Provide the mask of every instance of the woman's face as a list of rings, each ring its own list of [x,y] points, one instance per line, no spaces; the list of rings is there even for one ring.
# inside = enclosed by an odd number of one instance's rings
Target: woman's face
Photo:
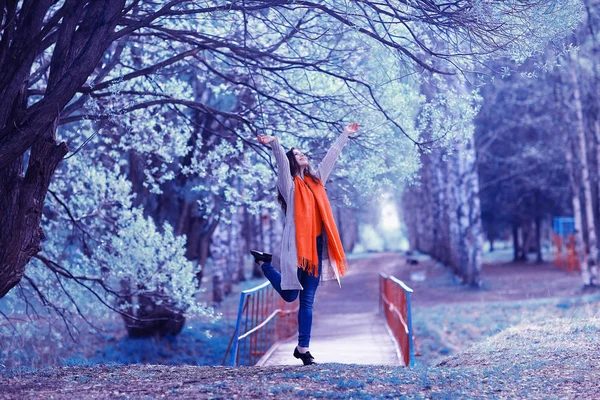
[[[309,164],[307,156],[303,154],[300,150],[294,148],[293,153],[295,158],[297,162],[302,169],[307,168]]]

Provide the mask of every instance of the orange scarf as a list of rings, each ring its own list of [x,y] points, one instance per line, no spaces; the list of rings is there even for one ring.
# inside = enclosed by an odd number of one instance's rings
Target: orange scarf
[[[320,180],[305,176],[305,181],[295,175],[294,213],[296,232],[296,240],[298,263],[299,268],[306,270],[313,276],[318,276],[318,257],[316,243],[316,238],[321,232],[321,224],[324,225],[328,240],[328,251],[331,261],[335,262],[338,272],[341,276],[345,275],[348,265],[326,192]]]

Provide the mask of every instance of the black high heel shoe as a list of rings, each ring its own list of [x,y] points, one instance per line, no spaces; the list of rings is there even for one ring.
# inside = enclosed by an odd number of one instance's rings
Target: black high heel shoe
[[[308,351],[304,353],[300,353],[296,347],[294,350],[293,356],[298,359],[301,359],[304,365],[311,365],[316,364],[318,363],[314,362],[314,358],[310,353],[309,351]]]
[[[261,261],[265,263],[270,263],[272,260],[272,254],[267,253],[254,250],[249,251],[254,258],[254,259],[257,264]]]

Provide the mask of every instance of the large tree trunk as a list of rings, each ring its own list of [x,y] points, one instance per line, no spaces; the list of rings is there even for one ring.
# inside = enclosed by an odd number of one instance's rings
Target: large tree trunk
[[[419,230],[420,250],[434,257],[437,257],[433,242],[433,226],[434,222],[432,218],[432,192],[433,188],[432,175],[432,171],[435,167],[435,158],[422,156],[422,161],[423,165],[421,171],[420,204],[419,203],[420,210],[419,215],[422,219],[419,223]]]
[[[536,242],[536,247],[537,255],[536,262],[538,263],[542,263],[543,261],[542,249],[541,238],[541,223],[542,225],[541,217],[537,216],[535,219]]]
[[[581,273],[584,285],[591,285],[591,277],[587,260],[587,255],[584,248],[584,242],[582,224],[583,215],[582,214],[580,196],[580,189],[576,174],[576,170],[574,166],[572,144],[568,132],[565,133],[566,151],[566,158],[569,174],[569,178],[572,194],[572,202],[574,217],[574,223],[575,249],[581,269]]]
[[[427,241],[426,237],[427,233],[427,228],[426,224],[427,220],[427,210],[421,200],[425,195],[425,189],[423,183],[418,189],[418,199],[416,206],[415,236],[415,245],[416,249],[423,252],[427,252]]]
[[[210,247],[210,251],[212,260],[213,286],[213,302],[218,304],[222,302],[225,296],[225,281],[227,273],[227,257],[228,253],[227,244],[227,230],[224,224],[219,224],[212,237]]]
[[[58,144],[54,141],[55,129],[53,125],[42,139],[35,143],[31,150],[25,175],[23,177],[23,157],[19,157],[0,173],[0,298],[7,294],[9,290],[19,283],[24,274],[25,267],[31,258],[40,251],[43,234],[40,224],[43,206],[52,175],[59,163],[67,152],[67,147],[64,143]]]
[[[409,251],[413,251],[417,249],[416,244],[416,213],[417,213],[415,187],[411,187],[406,189],[401,198],[399,203],[401,212],[401,217],[406,228],[409,246]]]
[[[243,258],[243,250],[245,246],[243,240],[241,229],[243,216],[241,207],[231,216],[231,220],[227,227],[227,238],[228,236],[227,247],[228,251],[227,258],[227,279],[225,282],[225,295],[228,295],[232,292],[233,284],[237,283],[241,280],[245,280],[245,276]]]
[[[588,261],[589,265],[589,284],[595,284],[597,280],[598,247],[594,217],[592,195],[591,182],[587,158],[587,149],[584,124],[583,109],[579,86],[579,81],[575,63],[572,63],[570,71],[573,89],[574,103],[577,118],[577,122],[575,131],[576,137],[576,142],[578,145],[582,185],[584,190],[585,202],[585,212],[587,232],[589,255]]]
[[[595,139],[596,161],[597,186],[596,188],[597,192],[597,197],[600,197],[600,116],[596,116],[597,119],[594,122],[594,135]],[[600,214],[600,199],[598,199],[597,206],[597,210],[599,216]],[[600,85],[597,86],[600,88]],[[600,94],[600,92],[596,92]]]
[[[448,262],[452,267],[456,275],[463,279],[462,275],[461,260],[461,243],[463,239],[461,229],[461,219],[463,212],[461,201],[459,177],[458,162],[456,155],[448,157],[446,168],[447,173],[446,180],[446,188],[449,207],[448,212],[449,229],[450,255]]]
[[[446,183],[447,183],[448,171],[446,167],[442,166],[438,166],[436,175],[438,198],[438,207],[440,215],[438,222],[440,225],[440,236],[439,241],[441,250],[440,253],[440,260],[446,264],[450,264],[452,257],[451,237],[450,208],[451,205]],[[437,161],[441,162],[441,158]]]
[[[85,83],[110,43],[124,0],[109,0],[90,3],[84,2],[65,2],[62,20],[55,30],[56,40],[51,59],[46,89],[43,98],[32,105],[28,105],[27,92],[32,66],[38,54],[34,49],[42,47],[40,42],[48,32],[41,34],[47,10],[55,1],[41,0],[37,2],[24,2],[20,10],[20,19],[13,15],[9,24],[2,27],[2,35],[0,57],[0,98],[3,102],[0,112],[0,299],[23,278],[26,265],[33,255],[40,252],[43,235],[40,225],[42,210],[50,181],[57,166],[67,152],[66,144],[56,142],[57,122],[63,109]],[[12,3],[7,9],[13,10],[16,6]],[[23,159],[28,150],[30,159]]]
[[[445,221],[445,199],[444,182],[442,168],[437,167],[434,171],[432,179],[434,200],[432,206],[434,226],[433,229],[433,240],[437,255],[440,260],[448,260],[448,245],[447,247],[448,237],[447,224]]]
[[[255,249],[261,251],[266,251],[262,245],[260,235],[257,234],[257,219],[260,218],[256,215],[251,214],[244,208],[244,228],[242,232],[244,236],[246,244],[246,255],[251,250]],[[263,273],[259,265],[252,261],[252,278],[259,278],[263,277]]]
[[[531,226],[531,221],[527,219],[526,223],[522,224],[520,229],[522,234],[522,246],[520,250],[520,255],[519,259],[526,262],[529,258],[529,253],[531,246],[532,235],[533,237]]]
[[[351,253],[358,239],[358,223],[356,219],[355,214],[353,211],[343,207],[335,207],[334,212],[338,229],[344,250],[348,253]]]
[[[519,228],[517,224],[513,222],[512,226],[513,248],[513,262],[515,262],[519,261],[519,256],[520,252],[519,251],[520,247],[519,240]]]
[[[593,119],[594,123],[593,122],[594,127],[593,131],[595,140],[596,169],[597,185],[597,201],[600,196],[600,109],[598,100],[598,96],[600,96],[600,66],[598,62],[594,62],[592,68],[593,82],[595,95],[594,102],[595,108],[594,112],[589,113]],[[592,1],[586,0],[585,3],[587,14],[587,20],[588,28],[591,34],[590,36],[592,44],[592,59],[597,60],[600,54],[600,46],[598,45],[597,38],[598,33],[596,25],[598,21],[593,15],[594,8],[597,8],[598,3]],[[596,265],[596,268],[600,262],[600,255],[599,253]],[[599,271],[596,271],[596,279],[600,278],[598,275]],[[598,201],[598,208],[600,208],[600,201]]]
[[[481,286],[481,274],[483,239],[479,195],[479,188],[475,165],[476,164],[473,138],[470,138],[466,144],[461,143],[458,147],[457,158],[458,172],[460,175],[459,197],[460,203],[459,208],[458,223],[460,231],[459,256],[461,270],[464,283],[477,287]]]

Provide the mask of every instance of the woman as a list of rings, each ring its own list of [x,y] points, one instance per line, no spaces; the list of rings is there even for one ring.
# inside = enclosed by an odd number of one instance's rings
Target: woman
[[[293,148],[285,153],[277,138],[272,136],[257,136],[260,143],[270,145],[278,165],[277,186],[279,193],[278,199],[285,214],[283,235],[281,244],[280,273],[271,264],[272,254],[255,251],[250,251],[267,278],[286,302],[293,302],[299,295],[300,301],[298,316],[298,345],[292,354],[306,365],[315,364],[309,348],[314,297],[320,280],[338,280],[347,268],[347,262],[324,186],[343,147],[347,141],[349,135],[358,132],[358,123],[352,123],[347,126],[328,152],[314,172],[310,169],[308,159],[300,150]]]

